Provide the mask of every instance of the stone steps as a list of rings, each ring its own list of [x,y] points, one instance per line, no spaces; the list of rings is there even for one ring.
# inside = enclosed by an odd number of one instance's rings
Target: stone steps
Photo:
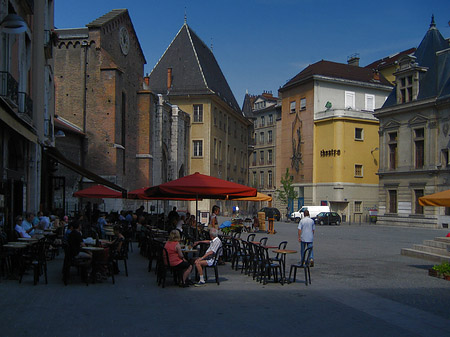
[[[444,237],[437,237],[432,240],[424,240],[422,244],[416,244],[411,248],[404,248],[401,250],[401,254],[407,256],[423,259],[436,262],[450,262],[450,238]]]

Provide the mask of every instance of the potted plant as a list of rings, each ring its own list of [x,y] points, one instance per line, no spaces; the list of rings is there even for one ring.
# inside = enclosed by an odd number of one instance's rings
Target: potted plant
[[[441,263],[441,264],[433,266],[429,271],[429,275],[432,276],[443,278],[450,280],[450,263],[446,262]]]

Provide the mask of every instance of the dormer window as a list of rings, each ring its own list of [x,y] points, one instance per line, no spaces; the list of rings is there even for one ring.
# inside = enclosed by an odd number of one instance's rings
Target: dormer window
[[[419,66],[416,61],[416,57],[408,55],[399,60],[399,68],[394,74],[396,78],[397,94],[397,103],[400,104],[411,102],[418,99],[419,91],[419,74],[427,71],[427,68]]]

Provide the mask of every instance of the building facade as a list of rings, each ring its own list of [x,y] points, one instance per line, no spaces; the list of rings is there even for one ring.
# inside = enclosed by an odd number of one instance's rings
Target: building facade
[[[6,222],[11,229],[14,223],[13,217],[27,211],[38,212],[41,208],[41,177],[42,147],[54,145],[53,128],[54,101],[53,66],[53,45],[55,36],[53,32],[53,1],[10,1],[0,1],[0,36],[1,40],[0,73],[0,222]]]
[[[188,123],[188,115],[175,106],[168,104],[151,92],[144,80],[144,65],[146,61],[127,9],[116,9],[89,23],[86,27],[70,29],[58,29],[59,42],[55,54],[56,81],[56,110],[58,115],[80,130],[84,135],[83,143],[79,157],[69,157],[72,152],[63,147],[60,152],[85,170],[74,170],[73,175],[78,176],[78,186],[70,186],[66,190],[66,197],[70,202],[69,208],[74,211],[77,201],[72,197],[73,191],[87,187],[93,183],[101,183],[124,192],[139,188],[152,186],[160,175],[174,175],[182,167],[187,167],[184,157],[174,152],[174,158],[171,153],[172,149],[185,149],[184,141]],[[133,208],[136,202],[123,199],[105,199],[102,207],[106,210],[117,210]],[[154,173],[154,156],[155,150],[158,162]],[[176,145],[172,144],[172,135]]]
[[[450,173],[449,153],[450,149],[450,63],[449,42],[445,40],[437,29],[433,18],[429,29],[419,46],[413,55],[406,55],[400,59],[395,74],[395,86],[382,108],[376,111],[376,116],[380,121],[379,140],[380,144],[379,193],[379,209],[378,224],[442,228],[447,227],[450,222],[450,208],[421,206],[418,201],[421,196],[449,189]]]
[[[279,201],[276,197],[276,192],[277,186],[275,182],[276,172],[276,144],[277,136],[276,123],[281,117],[281,102],[269,92],[265,92],[260,95],[252,95],[246,94],[242,109],[245,116],[253,122],[253,141],[254,149],[250,156],[249,165],[249,186],[259,189],[258,191],[273,197],[272,203],[273,207],[280,207]],[[261,208],[252,203],[254,213]]]
[[[288,167],[299,195],[289,206],[289,211],[298,209],[303,205],[329,205],[332,210],[338,212],[345,221],[362,221],[367,217],[369,209],[377,208],[378,188],[378,178],[376,174],[378,170],[378,122],[373,113],[374,109],[382,106],[392,87],[382,75],[369,69],[362,68],[357,65],[344,64],[326,61],[320,61],[307,67],[284,85],[280,90],[282,101],[282,117],[278,126],[277,157],[277,183]]]
[[[190,116],[189,156],[189,170],[185,170],[184,174],[191,174],[196,172],[247,185],[248,167],[248,146],[250,122],[243,115],[225,78],[212,52],[187,24],[185,23],[149,75],[149,87],[154,93],[162,95],[172,104],[187,112]],[[225,212],[233,205],[229,202],[204,200],[199,203],[199,211],[211,212],[212,204],[218,203]],[[194,210],[196,205],[192,204],[189,209]]]

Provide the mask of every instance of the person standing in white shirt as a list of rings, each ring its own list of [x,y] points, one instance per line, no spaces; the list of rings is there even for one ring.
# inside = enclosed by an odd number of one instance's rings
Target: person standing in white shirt
[[[314,265],[313,256],[313,240],[315,228],[315,223],[310,217],[309,211],[307,209],[304,213],[304,218],[299,222],[298,229],[298,240],[301,245],[301,259],[300,263],[303,263],[304,253],[306,249],[311,247],[310,264],[312,266]]]

